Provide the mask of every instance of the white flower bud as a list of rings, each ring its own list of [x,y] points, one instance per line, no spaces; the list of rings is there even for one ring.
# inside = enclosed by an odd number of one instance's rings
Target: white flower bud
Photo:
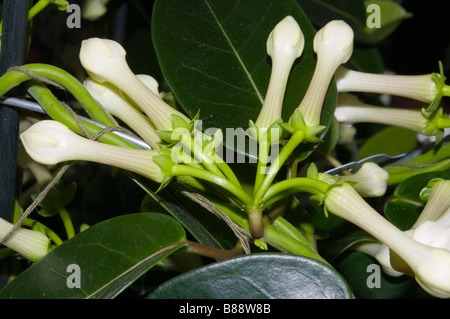
[[[347,94],[339,94],[337,106],[335,112],[335,116],[338,121],[342,123],[375,123],[401,127],[415,131],[420,133],[424,131],[428,121],[420,110],[392,108],[380,106],[373,106],[360,101],[357,97]]]
[[[159,155],[159,152],[154,150],[138,150],[109,145],[87,139],[76,134],[64,125],[59,122],[51,120],[45,120],[37,123],[32,126],[20,135],[23,144],[27,152],[34,160],[43,164],[52,165],[71,160],[82,160],[96,162],[118,167],[134,172],[150,179],[156,182],[161,182],[163,178],[163,174],[160,168],[153,160],[153,156]]]
[[[272,57],[272,69],[270,81],[264,102],[260,113],[255,123],[260,129],[267,129],[276,121],[281,119],[283,99],[290,71],[295,60],[300,56],[303,51],[304,45],[304,36],[297,22],[290,16],[288,16],[278,23],[270,34],[266,43],[268,55]]]
[[[37,261],[48,253],[50,240],[46,235],[40,232],[28,229],[22,228],[18,228],[12,236],[2,244],[6,246],[15,251],[25,258],[31,261]],[[13,229],[14,225],[5,220],[0,218],[0,242],[9,234],[9,232]]]
[[[107,6],[106,8],[107,3],[111,0],[83,0],[82,5],[82,17],[87,20],[94,21],[98,19],[104,15],[107,11]]]
[[[153,128],[150,120],[137,110],[126,100],[121,91],[109,83],[101,83],[96,81],[91,78],[87,78],[84,82],[84,86],[96,101],[101,104],[104,109],[114,116],[120,119],[124,122],[148,143],[152,149],[156,150],[159,149],[159,145],[160,139],[156,132]]]
[[[363,164],[361,168],[355,173],[351,175],[347,175],[341,176],[341,179],[345,181],[353,181],[358,183],[352,187],[363,197],[375,197],[382,196],[386,192],[387,186],[387,182],[389,175],[387,171],[380,167],[376,164],[372,162],[368,162]]]
[[[405,97],[428,103],[432,102],[438,92],[437,93],[436,83],[432,80],[432,74],[407,76],[387,74],[373,74],[350,70],[341,66],[337,70],[335,75],[338,92],[357,92],[376,93],[393,95]]]
[[[353,43],[354,33],[350,26],[343,21],[339,20],[335,20],[330,22],[317,32],[314,41],[314,50],[317,54],[317,63],[315,71],[309,87],[305,96],[299,106],[305,120],[310,125],[315,126],[320,124],[320,118],[323,102],[331,80],[338,66],[348,61],[353,51]]]
[[[441,248],[430,247],[413,239],[390,223],[376,211],[347,183],[330,188],[330,190],[326,195],[324,203],[327,210],[340,217],[345,219],[366,231],[388,247],[392,251],[406,264],[408,269],[422,288],[434,296],[441,298],[450,298],[450,250]],[[393,265],[396,270],[398,269]]]
[[[109,82],[125,93],[131,99],[143,110],[158,130],[172,130],[171,115],[175,114],[189,122],[190,120],[183,114],[174,109],[167,104],[157,95],[138,79],[134,73],[130,70],[125,58],[126,52],[120,44],[112,40],[95,38],[90,38],[82,42],[80,53],[80,60],[90,77],[99,82]]]

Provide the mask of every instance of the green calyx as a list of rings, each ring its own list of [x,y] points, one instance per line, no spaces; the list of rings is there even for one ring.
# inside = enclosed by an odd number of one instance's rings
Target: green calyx
[[[291,116],[287,123],[283,122],[278,123],[279,126],[288,133],[292,134],[296,131],[301,131],[304,135],[304,141],[314,143],[319,143],[324,141],[317,136],[322,133],[327,127],[320,125],[308,125],[305,121],[301,112],[300,109],[296,109]]]
[[[423,127],[422,133],[429,136],[436,136],[436,143],[439,143],[442,139],[444,135],[444,130],[441,126],[440,123],[440,119],[444,118],[443,109],[442,107],[435,108],[431,111],[428,111],[428,108],[424,107],[422,109],[422,113],[428,121],[424,128]]]
[[[439,74],[437,73],[432,73],[431,77],[434,82],[435,82],[437,93],[435,97],[428,107],[426,109],[427,112],[432,112],[438,108],[440,106],[442,98],[448,90],[448,86],[445,84],[446,78],[444,75],[443,70],[443,66],[441,61],[439,61]]]

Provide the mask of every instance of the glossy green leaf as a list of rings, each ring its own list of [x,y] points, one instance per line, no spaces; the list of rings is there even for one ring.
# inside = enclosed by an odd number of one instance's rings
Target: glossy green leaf
[[[420,174],[409,178],[395,187],[393,197],[385,204],[384,211],[386,218],[392,223],[402,230],[410,229],[418,217],[426,202],[420,197],[420,193],[424,187],[426,187],[429,181],[434,178],[450,179],[450,171],[445,171],[441,172],[433,172]]]
[[[398,155],[407,152],[411,151],[417,147],[416,133],[413,131],[398,127],[389,127],[384,129],[383,129],[366,140],[359,150],[359,154],[360,158],[364,158],[376,154]]]
[[[351,293],[346,283],[336,271],[321,263],[305,257],[275,253],[261,253],[242,256],[211,264],[186,273],[164,283],[147,297],[153,299],[163,299],[167,298],[182,299],[310,299],[343,299],[351,297]]]
[[[368,22],[365,25],[365,30],[366,38],[371,42],[378,42],[382,40],[392,33],[401,23],[404,20],[412,17],[412,14],[408,12],[398,3],[394,1],[378,0],[365,0],[364,3],[366,7],[370,5],[376,6],[371,10],[373,11],[367,10],[367,20],[371,21],[371,14],[379,17],[380,21],[379,26],[370,26]]]
[[[340,260],[335,267],[347,281],[351,287],[356,299],[384,299],[419,298],[429,298],[430,296],[415,282],[414,278],[407,276],[393,277],[386,274],[378,266],[376,260],[360,252],[352,252]]]
[[[155,213],[142,213],[119,216],[92,226],[57,248],[27,269],[0,291],[0,298],[20,299],[25,298],[49,298],[53,299],[66,298],[114,298],[127,287],[162,259],[183,247],[179,242],[185,239],[185,232],[179,223],[169,216]],[[70,285],[77,283],[74,276],[79,275],[79,288]],[[72,266],[80,267],[73,271]]]
[[[315,68],[316,61],[312,46],[315,31],[306,16],[294,0],[249,0],[245,1],[231,0],[227,1],[215,0],[176,0],[164,1],[156,0],[153,13],[152,35],[159,62],[166,80],[180,104],[191,117],[195,116],[199,110],[203,128],[219,128],[223,130],[227,148],[235,149],[235,129],[240,128],[245,131],[248,127],[249,120],[255,121],[262,106],[268,85],[271,71],[271,61],[266,52],[266,41],[274,26],[288,15],[293,16],[299,24],[305,37],[305,47],[301,57],[297,60],[288,82],[283,109],[283,120],[287,121],[295,108],[299,105],[306,91]],[[330,126],[336,102],[336,89],[333,81],[330,87],[324,106],[321,121],[323,125]]]
[[[406,11],[399,3],[393,1],[387,0],[376,1],[372,0],[368,1],[364,0],[296,0],[301,5],[312,22],[320,26],[325,25],[328,21],[335,20],[343,20],[351,26],[355,34],[356,41],[366,44],[374,44],[384,39],[396,29],[403,20],[411,17],[411,14]],[[370,24],[375,18],[379,20],[379,25],[374,25]],[[376,9],[367,6],[372,4],[377,5]]]

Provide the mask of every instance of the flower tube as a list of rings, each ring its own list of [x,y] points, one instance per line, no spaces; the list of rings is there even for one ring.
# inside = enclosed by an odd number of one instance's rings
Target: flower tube
[[[335,112],[335,116],[338,121],[342,123],[376,123],[401,127],[421,133],[425,133],[426,128],[429,123],[429,121],[420,110],[403,109],[369,105],[360,101],[359,99],[352,95],[346,94],[339,94],[338,99],[338,103]],[[426,130],[429,135],[431,131]]]
[[[405,97],[428,103],[432,102],[438,93],[438,90],[432,74],[407,76],[401,75],[373,74],[350,70],[344,67],[340,66],[336,71],[335,75],[338,92],[357,92],[376,93],[393,95]]]
[[[306,123],[311,126],[316,126],[320,124],[320,118],[323,102],[330,82],[338,66],[348,61],[353,51],[353,43],[354,33],[350,26],[343,21],[339,20],[335,20],[330,22],[317,32],[314,41],[314,50],[317,54],[317,65],[308,89],[302,101],[298,107],[302,113]]]
[[[191,122],[185,115],[172,108],[140,81],[130,69],[125,58],[126,52],[120,44],[112,40],[95,38],[90,38],[82,42],[80,53],[80,60],[90,77],[99,82],[108,82],[112,84],[122,91],[139,106],[150,119],[158,130],[172,130],[171,118],[172,114],[176,114],[188,122]]]
[[[150,120],[132,106],[128,102],[120,91],[112,85],[108,83],[101,83],[96,81],[91,78],[87,78],[83,84],[96,101],[100,103],[102,107],[114,116],[122,120],[149,144],[151,148],[155,150],[159,149],[159,145],[160,139],[156,132],[152,127]]]
[[[449,209],[450,205],[450,180],[440,180],[435,183],[432,188],[427,202],[425,206],[412,228],[416,228],[424,222],[429,221],[435,221],[442,216],[443,213]]]
[[[24,228],[19,228],[14,232],[10,238],[3,242],[4,239],[10,232],[13,229],[14,225],[5,220],[0,218],[0,241],[4,245],[15,251],[25,258],[31,261],[37,261],[48,253],[49,249],[50,239],[46,235],[42,233],[37,231]]]
[[[387,171],[380,167],[376,164],[372,162],[368,162],[363,164],[359,170],[355,173],[350,175],[346,175],[340,176],[340,179],[344,181],[352,181],[358,183],[352,187],[363,197],[375,197],[382,196],[386,192],[387,186],[387,182],[389,175]]]
[[[266,45],[268,54],[272,59],[272,70],[268,88],[262,108],[258,117],[255,123],[257,127],[264,130],[270,127],[276,121],[281,119],[282,107],[286,86],[290,71],[295,60],[300,56],[303,51],[304,45],[304,36],[297,22],[290,16],[288,16],[278,23],[268,37]]]
[[[153,160],[153,157],[159,155],[159,152],[155,150],[138,150],[109,145],[86,139],[76,134],[59,122],[51,120],[44,120],[33,125],[19,136],[20,137],[26,151],[34,160],[43,164],[52,165],[62,162],[72,160],[82,160],[96,162],[118,167],[134,172],[150,179],[156,182],[162,182],[164,174],[159,167]]]
[[[395,270],[409,273],[414,276],[416,280],[422,288],[432,295],[441,298],[450,298],[450,250],[441,248],[431,247],[421,243],[413,239],[390,223],[376,211],[366,202],[362,198],[348,183],[343,184],[332,187],[325,197],[324,204],[327,210],[340,217],[345,219],[366,231],[383,243],[399,258],[394,258],[391,254],[391,262]],[[405,264],[400,265],[399,260]]]

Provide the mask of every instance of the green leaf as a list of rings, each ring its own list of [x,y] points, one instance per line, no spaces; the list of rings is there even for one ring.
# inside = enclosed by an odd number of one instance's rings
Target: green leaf
[[[0,292],[0,298],[20,299],[25,298],[48,298],[52,299],[67,298],[114,298],[127,287],[152,267],[159,261],[183,247],[179,242],[185,239],[185,232],[179,223],[169,216],[155,213],[141,213],[139,214],[130,214],[113,218],[90,227],[60,246],[25,270],[4,288]],[[70,265],[79,265],[80,287],[68,288],[68,282],[72,283],[74,273],[67,270]]]
[[[396,29],[403,20],[413,16],[405,10],[401,5],[396,2],[387,0],[297,0],[313,23],[319,26],[323,26],[328,22],[332,20],[343,20],[351,26],[354,32],[356,41],[365,44],[375,44],[384,39]],[[379,26],[372,26],[366,22],[372,22],[376,18],[380,22]],[[378,6],[376,9],[368,8],[372,4]]]
[[[378,42],[382,40],[392,33],[401,23],[404,20],[412,17],[412,14],[408,12],[398,3],[393,1],[383,0],[371,0],[367,1],[363,1],[366,7],[372,4],[378,6],[379,10],[380,26],[371,28],[367,22],[365,25],[365,32],[367,41],[372,42]],[[371,21],[371,14],[377,15],[376,10],[372,12],[367,12],[367,19]]]
[[[315,260],[303,257],[277,253],[262,253],[242,256],[211,264],[186,273],[168,281],[160,286],[147,297],[151,299],[163,299],[167,298],[180,299],[307,299],[347,299],[351,297],[351,293],[346,283],[336,271]]]
[[[387,219],[401,230],[405,230],[410,229],[417,219],[426,202],[420,196],[422,189],[426,187],[429,181],[436,178],[450,179],[450,171],[445,171],[443,172],[432,172],[419,174],[409,178],[396,186],[393,196],[385,205],[384,212]]]
[[[153,12],[152,34],[154,45],[164,76],[177,99],[186,112],[192,117],[200,110],[200,118],[203,128],[219,128],[224,132],[225,144],[229,149],[235,149],[234,138],[239,135],[234,129],[241,128],[245,131],[250,120],[256,120],[263,103],[271,74],[271,61],[266,52],[266,41],[274,26],[288,15],[293,16],[299,24],[305,37],[305,47],[301,57],[297,60],[288,82],[282,116],[286,122],[294,110],[300,103],[308,87],[314,71],[316,61],[312,43],[315,31],[306,16],[294,0],[257,0],[245,1],[231,0],[227,1],[213,0],[174,0],[166,1],[156,0]],[[331,123],[336,101],[336,89],[333,81],[330,87],[323,109],[321,123],[328,127]],[[245,153],[244,149],[237,150]]]
[[[380,268],[368,268],[377,264],[376,260],[360,252],[352,252],[340,260],[335,267],[344,277],[352,288],[352,291],[357,299],[391,299],[414,298],[429,298],[430,296],[421,289],[414,279],[408,276],[392,277],[386,274]],[[378,286],[371,286],[376,283],[379,278]]]
[[[407,152],[411,151],[416,148],[417,144],[416,136],[416,132],[398,127],[388,127],[371,136],[360,148],[359,153],[360,158],[364,158],[376,154],[398,155]]]

